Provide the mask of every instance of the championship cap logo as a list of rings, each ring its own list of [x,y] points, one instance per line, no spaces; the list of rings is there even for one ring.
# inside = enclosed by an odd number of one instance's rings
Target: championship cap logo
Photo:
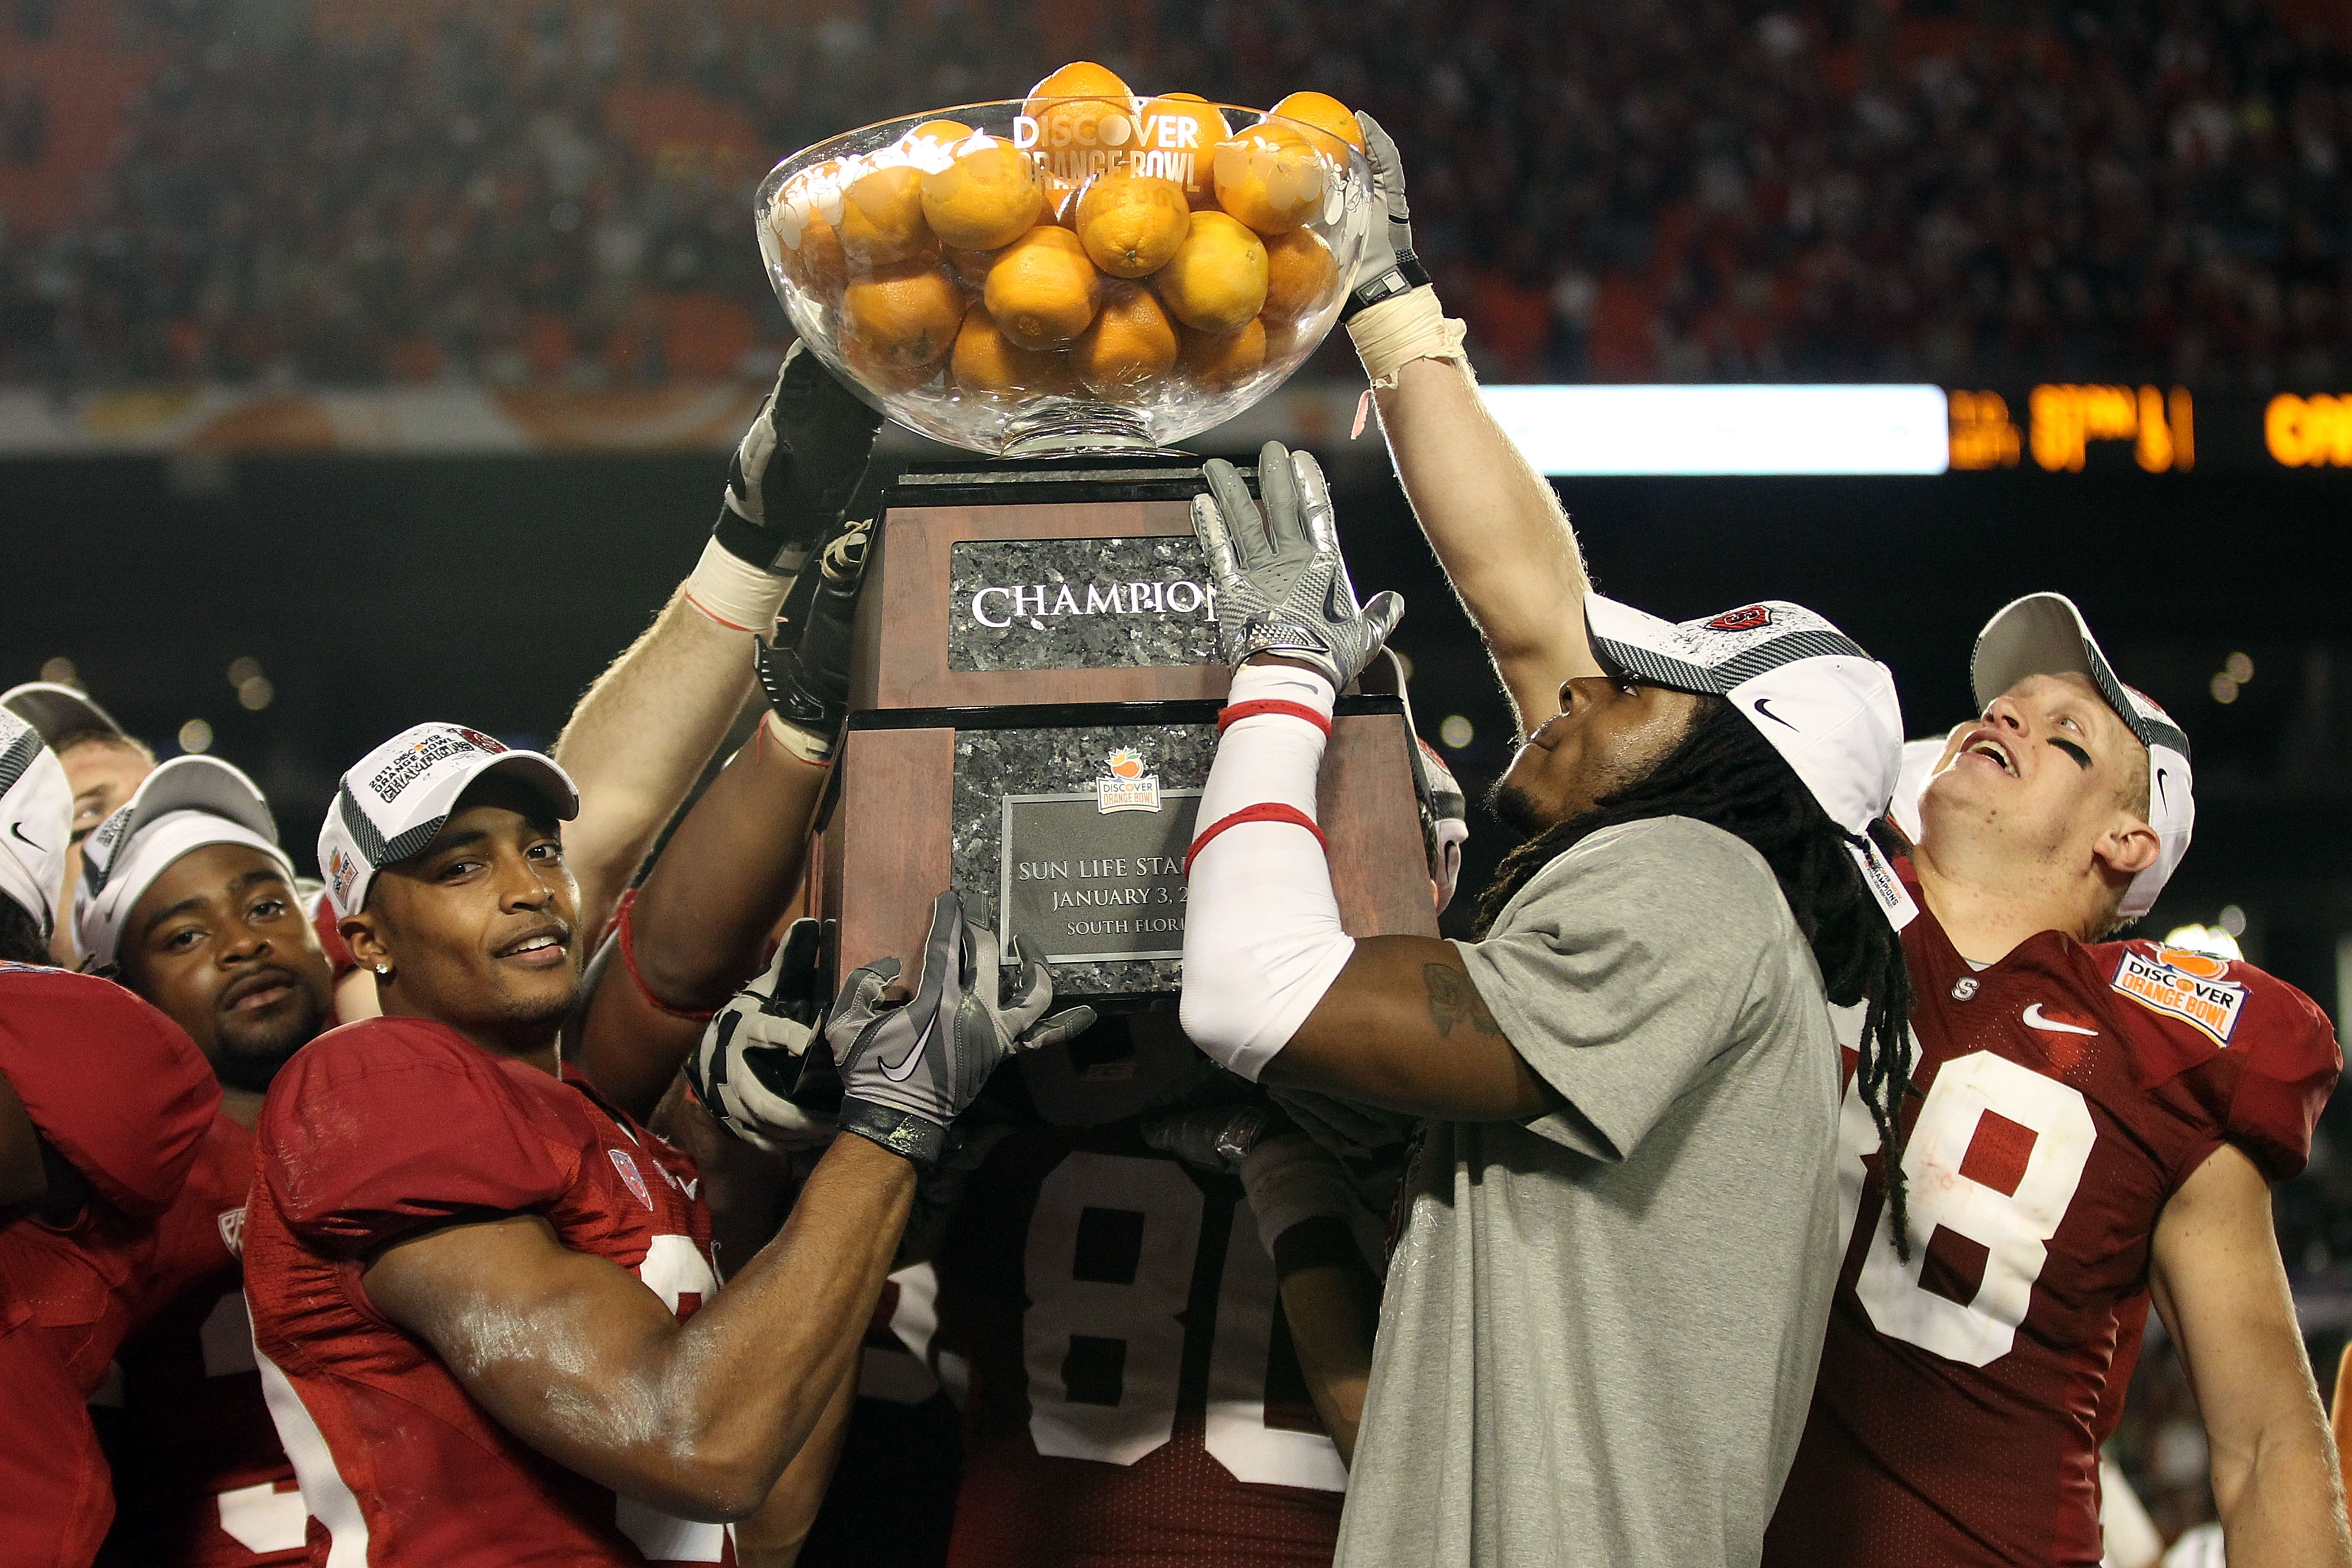
[[[1769,606],[1758,605],[1726,613],[1705,623],[1706,629],[1727,632],[1743,632],[1761,629],[1771,624],[1772,613]]]

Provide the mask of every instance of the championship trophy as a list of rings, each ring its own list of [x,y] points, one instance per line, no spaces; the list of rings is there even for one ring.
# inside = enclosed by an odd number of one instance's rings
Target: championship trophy
[[[1369,173],[1359,148],[1325,125],[1181,98],[1142,99],[1119,91],[980,104],[883,122],[812,146],[778,164],[759,190],[756,230],[772,281],[803,341],[864,398],[903,426],[982,457],[909,468],[888,484],[866,552],[847,721],[807,901],[832,927],[830,971],[920,952],[935,896],[952,887],[968,912],[1050,967],[1058,995],[1108,1011],[1172,1009],[1179,988],[1188,853],[1230,672],[1217,658],[1212,581],[1191,526],[1189,500],[1206,489],[1199,458],[1171,448],[1265,397],[1315,350],[1338,317],[1371,210]],[[1351,934],[1436,934],[1415,793],[1419,759],[1392,661],[1339,703],[1318,803],[1339,905]]]

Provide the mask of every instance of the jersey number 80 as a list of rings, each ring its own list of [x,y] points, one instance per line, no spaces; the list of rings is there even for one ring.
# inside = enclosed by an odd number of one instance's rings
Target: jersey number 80
[[[1026,1240],[1024,1339],[1033,1440],[1040,1454],[1131,1465],[1171,1440],[1187,1328],[1180,1320],[1192,1293],[1203,1211],[1203,1194],[1173,1161],[1079,1152],[1069,1154],[1043,1182]],[[1208,1376],[1205,1448],[1237,1480],[1336,1491],[1345,1490],[1346,1472],[1328,1436],[1266,1425],[1266,1383],[1277,1288],[1273,1268],[1242,1207],[1237,1206],[1224,1258],[1196,1262],[1221,1268]],[[1079,1233],[1091,1215],[1131,1231],[1136,1262],[1130,1279],[1081,1278]]]

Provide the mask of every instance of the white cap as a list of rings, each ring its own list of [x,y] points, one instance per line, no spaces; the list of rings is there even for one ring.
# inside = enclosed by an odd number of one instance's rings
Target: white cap
[[[32,724],[13,711],[0,708],[0,896],[15,901],[36,918],[46,939],[54,930],[70,838],[72,795],[63,767]]]
[[[1900,769],[1903,725],[1892,673],[1826,619],[1791,602],[1764,601],[1704,619],[1675,624],[1588,593],[1586,619],[1594,653],[1612,671],[1655,685],[1726,698],[1773,746],[1843,833],[1880,909],[1898,930],[1916,913],[1916,907],[1866,830],[1886,812]]]
[[[2020,597],[1996,613],[1978,636],[1971,659],[1971,683],[1980,710],[2029,676],[2074,673],[2086,676],[2149,754],[2149,795],[2146,818],[2160,843],[2158,859],[2133,878],[2118,909],[2122,919],[2136,919],[2148,910],[2185,854],[2192,836],[2195,812],[2189,742],[2183,731],[2153,700],[2119,681],[2073,600],[2053,592]]]
[[[34,726],[47,743],[54,744],[61,736],[100,730],[121,737],[127,732],[102,707],[74,688],[55,682],[37,681],[20,684],[0,694],[0,706]]]
[[[335,913],[343,918],[362,909],[375,872],[422,851],[447,820],[462,794],[482,774],[505,771],[542,795],[560,820],[570,820],[578,813],[578,792],[568,773],[541,752],[514,751],[480,731],[447,723],[426,723],[406,730],[372,751],[343,775],[319,837],[319,862]]]
[[[205,755],[186,755],[167,761],[148,775],[130,800],[91,832],[84,841],[81,879],[75,892],[75,935],[88,960],[101,969],[117,962],[121,936],[133,907],[155,879],[185,854],[211,845],[234,842],[256,848],[278,863],[290,884],[296,873],[278,843],[275,821],[264,796],[249,777],[228,763]]]

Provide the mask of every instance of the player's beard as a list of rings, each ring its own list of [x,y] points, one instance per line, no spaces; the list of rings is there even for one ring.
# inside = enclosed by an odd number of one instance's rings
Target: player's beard
[[[323,1028],[326,1019],[324,1007],[306,987],[294,987],[295,1008],[285,1016],[249,1022],[232,1016],[221,1019],[215,1028],[213,1065],[216,1078],[226,1087],[257,1093],[266,1092],[278,1069]]]
[[[1553,825],[1533,796],[1523,789],[1498,779],[1490,791],[1486,802],[1489,812],[1508,829],[1523,837],[1533,837]]]
[[[496,1000],[497,1022],[502,1032],[510,1031],[519,1035],[556,1028],[575,1008],[583,993],[580,976],[567,966],[565,973],[566,985],[537,995],[502,992]]]

